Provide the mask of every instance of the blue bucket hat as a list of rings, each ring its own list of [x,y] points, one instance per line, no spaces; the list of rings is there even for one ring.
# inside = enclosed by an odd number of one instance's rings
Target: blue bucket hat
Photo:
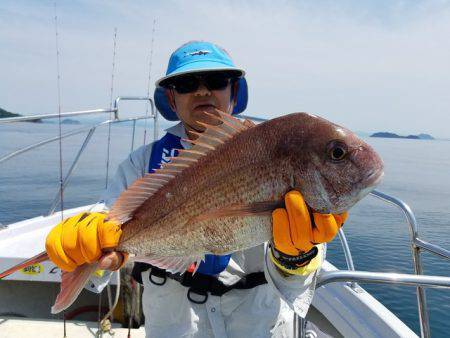
[[[176,114],[170,107],[165,91],[164,84],[170,79],[183,74],[210,71],[226,71],[235,72],[239,74],[237,92],[235,100],[236,104],[233,110],[232,114],[239,114],[245,110],[248,102],[248,92],[247,83],[245,77],[245,71],[236,67],[228,53],[222,48],[212,43],[199,41],[193,41],[183,45],[172,54],[169,61],[166,75],[158,80],[155,85],[154,99],[156,107],[165,119],[172,121],[179,120]]]

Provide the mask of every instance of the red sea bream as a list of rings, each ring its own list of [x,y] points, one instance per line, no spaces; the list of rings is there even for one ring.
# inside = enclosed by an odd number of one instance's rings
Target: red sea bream
[[[123,233],[117,250],[129,253],[132,260],[146,262],[174,272],[183,272],[191,263],[200,261],[206,253],[222,255],[249,248],[270,240],[272,235],[271,212],[283,204],[283,196],[290,190],[299,190],[312,210],[322,213],[341,213],[350,208],[373,189],[383,176],[383,165],[381,159],[371,147],[347,129],[316,116],[305,113],[290,114],[256,125],[248,121],[243,122],[227,114],[217,112],[217,116],[209,115],[209,124],[203,124],[205,131],[196,135],[192,148],[179,151],[179,155],[156,171],[136,181],[120,195],[109,214],[110,219],[122,224]],[[96,264],[82,266],[69,273],[64,273],[61,291],[51,312],[58,312],[68,307],[78,295]]]

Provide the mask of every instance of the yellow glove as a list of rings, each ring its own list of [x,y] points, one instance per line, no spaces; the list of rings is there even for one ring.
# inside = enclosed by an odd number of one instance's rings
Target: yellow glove
[[[120,226],[110,221],[105,222],[106,214],[102,213],[82,213],[69,218],[55,226],[49,233],[46,239],[46,250],[50,260],[63,270],[68,271],[72,271],[78,266],[88,263],[93,263],[99,260],[103,253],[102,250],[115,248],[118,244],[122,231]],[[125,255],[123,261],[126,261]]]
[[[315,245],[331,241],[336,235],[339,229],[348,217],[347,211],[338,215],[328,214],[312,213],[313,219],[311,219],[309,209],[299,191],[290,191],[285,196],[285,203],[286,209],[280,208],[274,210],[272,214],[273,226],[273,240],[274,248],[270,251],[270,256],[275,265],[281,270],[286,273],[304,275],[316,270],[321,265],[321,255],[322,245],[315,246]]]

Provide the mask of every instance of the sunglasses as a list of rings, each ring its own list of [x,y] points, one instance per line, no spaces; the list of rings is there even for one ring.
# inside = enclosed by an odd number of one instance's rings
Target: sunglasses
[[[178,93],[183,94],[191,93],[197,91],[202,83],[209,91],[216,90],[222,90],[226,88],[232,79],[233,80],[237,78],[229,73],[215,72],[208,72],[210,73],[190,74],[182,75],[178,76],[171,81],[167,87],[175,89]]]

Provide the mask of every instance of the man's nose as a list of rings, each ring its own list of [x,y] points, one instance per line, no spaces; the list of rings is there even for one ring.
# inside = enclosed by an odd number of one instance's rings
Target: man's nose
[[[197,96],[209,96],[211,95],[211,91],[203,84],[205,83],[200,83],[200,84],[198,88],[195,92],[194,95]]]

